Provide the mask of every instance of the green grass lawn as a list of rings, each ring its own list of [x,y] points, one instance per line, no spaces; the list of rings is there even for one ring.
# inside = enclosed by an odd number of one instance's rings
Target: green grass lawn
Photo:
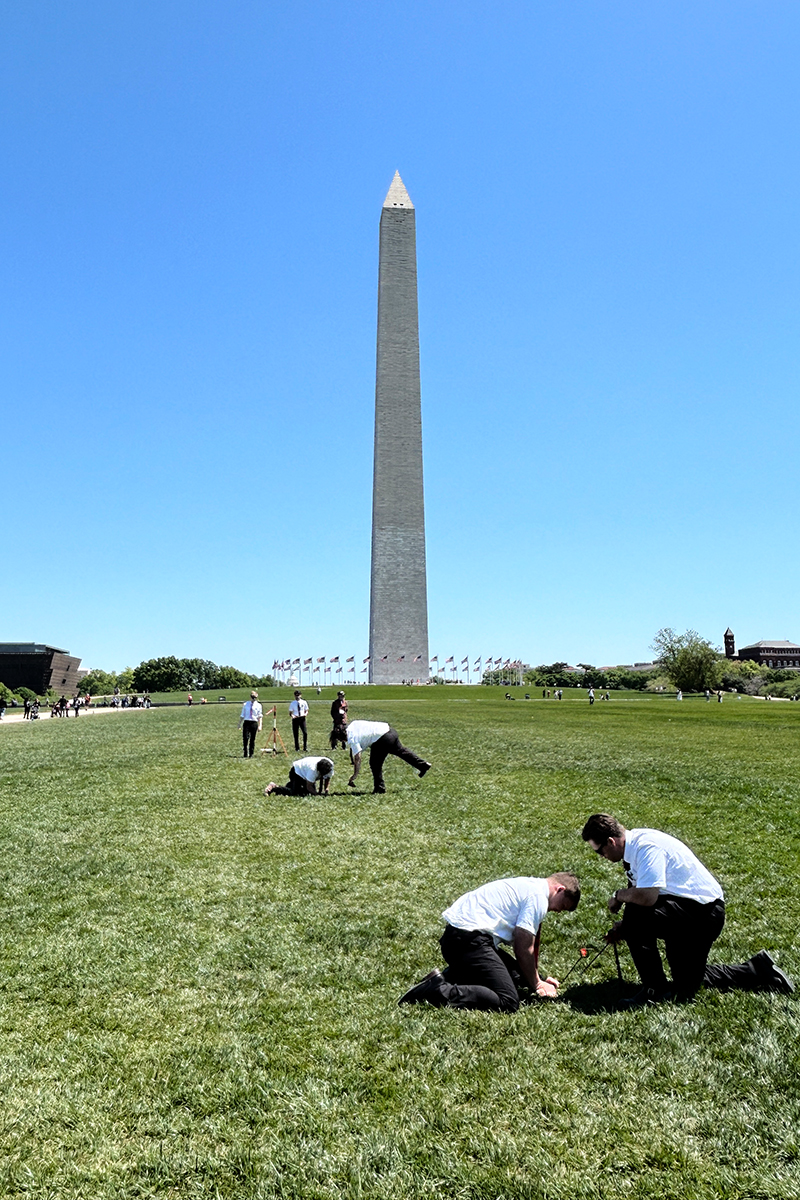
[[[373,797],[368,771],[351,794],[342,750],[330,798],[263,798],[264,783],[287,776],[286,760],[241,759],[237,705],[217,703],[0,727],[0,905],[0,1196],[41,1198],[232,1197],[496,1199],[800,1197],[797,998],[703,992],[694,1004],[623,1012],[610,954],[560,999],[505,1016],[395,1006],[399,994],[439,960],[440,911],[459,894],[494,877],[577,869],[585,892],[577,913],[549,917],[543,928],[543,967],[562,976],[587,941],[598,943],[609,923],[604,904],[622,873],[587,850],[578,833],[588,813],[611,810],[629,826],[655,825],[687,840],[727,889],[728,922],[711,958],[737,961],[766,946],[789,973],[800,974],[797,946],[800,772],[800,706],[727,698],[722,705],[629,695],[590,707],[581,692],[556,701],[506,702],[501,689],[350,689],[351,716],[387,720],[435,767],[422,782],[404,763],[387,761],[387,796]],[[332,688],[311,699],[309,751],[324,753]],[[281,689],[281,732],[291,743]]]

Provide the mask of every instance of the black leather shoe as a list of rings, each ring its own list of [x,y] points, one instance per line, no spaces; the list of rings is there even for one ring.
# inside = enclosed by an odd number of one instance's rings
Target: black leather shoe
[[[386,794],[386,787],[374,787],[373,790],[373,794]]]
[[[759,985],[759,990],[769,991],[782,994],[789,994],[794,992],[794,985],[791,979],[777,967],[768,951],[762,950],[752,957],[750,961],[755,970]]]
[[[433,1004],[437,1004],[437,998],[441,1003],[441,990],[444,983],[442,972],[438,969],[434,969],[399,999],[398,1005],[423,1003],[427,1001]]]
[[[432,764],[426,761],[420,769],[418,774],[421,779],[431,768]]]

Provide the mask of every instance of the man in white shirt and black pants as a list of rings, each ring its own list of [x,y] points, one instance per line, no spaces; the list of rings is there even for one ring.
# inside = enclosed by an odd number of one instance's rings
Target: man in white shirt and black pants
[[[264,790],[264,795],[295,795],[316,794],[317,788],[320,795],[329,795],[329,788],[334,772],[334,763],[329,758],[309,756],[295,761],[290,768],[289,780],[283,788],[271,781]]]
[[[309,709],[307,702],[303,699],[299,690],[295,690],[294,699],[289,706],[289,710],[292,721],[292,730],[295,749],[299,752],[299,735],[302,730],[303,737],[303,750],[307,750],[307,736],[306,719]]]
[[[383,794],[386,790],[383,775],[383,765],[389,755],[397,756],[411,765],[418,771],[419,777],[423,777],[431,768],[431,764],[401,744],[397,730],[386,723],[362,721],[357,720],[350,723],[347,729],[347,744],[354,770],[348,784],[353,787],[360,771],[363,750],[370,748],[370,767],[373,777],[373,794]]]
[[[766,949],[739,965],[706,965],[711,946],[721,933],[725,919],[724,895],[720,884],[685,844],[670,835],[654,829],[627,829],[610,814],[593,814],[586,823],[581,835],[591,848],[612,863],[622,861],[629,885],[614,892],[607,904],[610,912],[617,915],[624,907],[623,918],[606,934],[606,942],[626,941],[644,987],[629,1003],[652,1003],[670,999],[690,1001],[702,985],[725,991],[734,989],[788,993],[794,990],[791,980],[778,969]],[[667,981],[657,943],[664,940],[666,957],[672,973],[672,985]]]
[[[253,757],[256,737],[262,726],[262,707],[258,700],[258,695],[256,691],[251,691],[249,700],[244,703],[240,716],[239,727],[243,734],[243,757]]]
[[[461,897],[441,915],[447,924],[440,941],[443,956],[448,964],[446,973],[434,970],[400,999],[399,1004],[429,1003],[435,1006],[515,1013],[520,1005],[519,986],[526,986],[540,998],[555,998],[558,993],[559,981],[551,977],[541,978],[538,968],[541,923],[548,912],[573,911],[580,901],[580,887],[574,874],[563,872],[545,878],[515,877],[488,883]],[[500,947],[500,942],[512,945],[514,958]]]

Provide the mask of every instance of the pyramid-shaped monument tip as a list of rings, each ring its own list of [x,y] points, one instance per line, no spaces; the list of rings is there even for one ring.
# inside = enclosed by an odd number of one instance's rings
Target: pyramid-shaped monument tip
[[[397,170],[383,204],[383,208],[398,208],[413,209],[414,207],[406,188],[400,176]]]

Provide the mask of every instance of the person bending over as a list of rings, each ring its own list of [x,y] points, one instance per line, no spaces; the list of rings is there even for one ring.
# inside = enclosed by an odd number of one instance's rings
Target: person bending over
[[[363,750],[370,748],[369,766],[373,776],[373,794],[383,794],[386,790],[383,775],[383,765],[389,755],[397,756],[417,769],[420,779],[430,770],[432,764],[422,759],[416,754],[402,745],[396,730],[386,723],[357,720],[350,723],[347,729],[347,745],[353,765],[353,773],[347,785],[353,787],[360,771]]]
[[[516,1012],[520,1004],[519,987],[524,986],[541,998],[555,998],[558,993],[559,981],[549,976],[542,978],[538,968],[541,923],[548,912],[574,911],[580,901],[580,888],[577,877],[562,871],[546,878],[516,877],[488,883],[462,896],[441,915],[447,923],[439,944],[448,967],[444,974],[437,968],[401,997],[399,1004],[429,1003],[435,1006],[507,1012]],[[501,943],[511,944],[514,957],[501,948]]]
[[[635,1004],[653,1003],[669,999],[692,1000],[702,984],[721,990],[771,991],[787,993],[795,990],[790,979],[778,969],[766,949],[739,965],[707,964],[711,947],[721,932],[726,918],[722,886],[685,844],[669,834],[647,828],[628,830],[610,814],[594,814],[587,820],[581,835],[591,848],[610,862],[623,862],[628,886],[615,891],[608,901],[609,912],[616,914],[623,910],[622,917],[605,936],[608,943],[626,940],[643,987],[628,1003]],[[662,939],[673,982],[668,983],[657,944]]]
[[[330,758],[310,756],[295,761],[291,767],[287,784],[283,788],[271,781],[264,790],[264,795],[298,795],[315,794],[318,789],[319,794],[328,794],[330,782],[334,774],[334,763]]]

